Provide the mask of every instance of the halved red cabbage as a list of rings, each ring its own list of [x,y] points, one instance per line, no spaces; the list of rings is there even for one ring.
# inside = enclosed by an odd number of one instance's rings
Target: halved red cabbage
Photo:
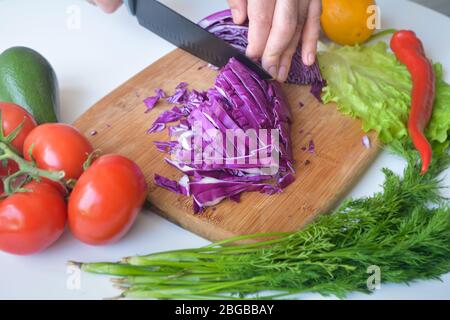
[[[207,30],[225,41],[226,41],[244,53],[248,44],[248,23],[241,25],[234,24],[230,10],[225,10],[210,15],[202,20],[198,23],[201,27]],[[307,85],[311,85],[311,92],[320,102],[322,89],[326,84],[322,76],[317,62],[311,66],[306,66],[303,62],[301,56],[301,49],[298,48],[293,58],[287,82],[292,84]]]
[[[162,131],[168,122],[180,121],[168,129],[171,141],[154,142],[158,150],[170,154],[170,159],[166,158],[167,163],[184,173],[183,184],[155,174],[155,184],[179,194],[188,194],[193,196],[195,212],[200,212],[206,207],[215,205],[224,199],[229,199],[238,202],[242,193],[246,191],[255,191],[271,195],[280,192],[294,181],[293,170],[293,160],[290,137],[290,125],[291,119],[290,110],[283,93],[278,83],[265,81],[234,58],[220,71],[215,82],[215,86],[205,92],[189,91],[186,83],[181,83],[175,90],[176,99],[180,105],[162,113],[155,122],[149,132]],[[192,155],[200,147],[204,150],[211,149],[211,159],[208,154],[198,162]],[[226,131],[242,133],[229,141]],[[272,129],[276,131],[278,140],[274,140],[269,133]],[[278,157],[275,168],[270,167],[274,156]],[[223,158],[215,158],[215,151],[219,151]],[[226,148],[228,142],[232,149]],[[198,124],[202,125],[197,132]],[[257,145],[256,150],[250,147]]]
[[[192,181],[189,183],[189,187],[194,199],[194,214],[202,211],[204,207],[214,206],[223,200],[229,198],[236,201],[241,193],[247,191],[257,191],[271,195],[277,193],[281,192],[281,188],[275,185],[241,181],[227,181],[206,177],[196,181]]]

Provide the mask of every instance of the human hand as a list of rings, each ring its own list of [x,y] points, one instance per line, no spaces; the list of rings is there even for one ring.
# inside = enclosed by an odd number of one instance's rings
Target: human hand
[[[122,4],[122,0],[89,0],[87,1],[95,5],[96,5],[101,8],[104,12],[108,13],[112,13],[118,9],[121,5]]]
[[[301,42],[302,48],[302,60],[307,65],[312,65],[315,60],[320,29],[321,0],[228,0],[232,13],[234,22],[239,25],[249,19],[249,43],[246,54],[253,59],[262,59],[262,65],[276,80],[283,82],[287,79],[293,55]]]

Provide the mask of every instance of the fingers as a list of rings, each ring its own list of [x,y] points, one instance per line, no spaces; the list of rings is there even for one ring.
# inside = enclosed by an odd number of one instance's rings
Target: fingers
[[[228,0],[229,7],[230,7],[234,23],[237,24],[243,24],[247,19],[247,0]]]
[[[278,0],[276,3],[275,9],[273,17],[272,26],[262,58],[262,65],[275,79],[281,82],[286,80],[290,67],[290,62],[293,54],[298,43],[298,35],[301,31],[301,26],[299,23],[299,0]]]
[[[280,64],[280,66],[278,74],[276,78],[276,80],[280,82],[284,82],[287,80],[292,62],[293,57],[299,45],[299,43],[301,36],[301,30],[298,30],[295,35],[288,47],[282,55],[281,54],[279,66]]]
[[[263,55],[270,32],[272,25],[272,21],[276,3],[276,0],[248,0],[248,6],[249,28],[248,37],[249,43],[246,52],[247,56],[255,60],[260,59]]]
[[[281,56],[280,61],[280,67],[277,79],[280,82],[284,82],[287,80],[290,69],[292,62],[293,57],[299,45],[300,39],[302,35],[302,31],[308,10],[309,4],[309,0],[304,0],[299,3],[298,14],[298,18],[297,27],[294,36],[289,45],[285,51]]]
[[[246,54],[253,59],[261,59],[263,67],[271,74],[274,79],[283,82],[287,79],[293,57],[298,47],[300,39],[302,39],[302,59],[305,65],[312,65],[315,61],[317,46],[320,30],[321,0],[247,0],[248,7],[247,12],[249,20],[249,43]],[[231,7],[236,8],[242,4],[239,0],[229,0]],[[237,16],[237,20],[243,18]]]
[[[317,50],[317,43],[319,38],[320,32],[320,28],[321,4],[321,0],[311,0],[309,7],[305,24],[302,36],[302,59],[305,65],[312,65],[315,61],[316,54]]]
[[[93,3],[100,7],[104,12],[108,13],[112,13],[118,9],[121,5],[122,4],[122,0],[89,0],[89,2]]]

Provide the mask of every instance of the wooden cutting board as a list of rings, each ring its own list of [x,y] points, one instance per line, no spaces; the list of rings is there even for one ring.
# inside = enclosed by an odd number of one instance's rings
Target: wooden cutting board
[[[191,89],[206,89],[212,86],[217,72],[206,67],[204,62],[178,49],[154,63],[98,102],[80,117],[75,124],[91,141],[95,147],[106,153],[118,153],[126,156],[137,162],[144,172],[150,185],[148,199],[158,213],[185,228],[206,238],[214,241],[237,235],[253,233],[297,230],[309,222],[319,213],[326,213],[336,205],[376,156],[379,150],[379,143],[375,134],[369,134],[373,148],[367,149],[362,143],[363,134],[360,122],[340,114],[334,105],[321,105],[309,92],[309,86],[284,85],[284,89],[291,106],[294,122],[292,126],[293,150],[296,162],[296,181],[280,194],[270,196],[257,193],[244,193],[240,204],[227,200],[199,215],[193,214],[192,199],[172,193],[155,185],[152,179],[155,173],[177,180],[183,175],[164,162],[165,154],[158,152],[152,141],[168,141],[167,131],[149,135],[146,131],[161,112],[171,107],[167,102],[160,102],[152,112],[146,114],[143,101],[146,97],[154,95],[154,88],[162,88],[171,95],[178,82],[185,81],[189,83]],[[315,145],[315,154],[308,152],[307,148],[311,139]],[[300,108],[300,101],[305,105]]]

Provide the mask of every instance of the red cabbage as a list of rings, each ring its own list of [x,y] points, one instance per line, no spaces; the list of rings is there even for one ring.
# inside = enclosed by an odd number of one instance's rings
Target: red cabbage
[[[160,98],[165,98],[167,96],[164,90],[160,88],[156,88],[158,89],[155,89],[156,96]]]
[[[145,99],[144,102],[147,108],[145,112],[146,113],[150,112],[156,105],[159,101],[161,98],[165,98],[166,97],[166,93],[162,89],[158,88],[154,90],[156,91],[155,92],[156,96],[151,96]]]
[[[166,157],[166,162],[185,174],[184,185],[155,174],[155,183],[171,191],[182,194],[189,194],[193,196],[195,212],[200,212],[206,207],[215,205],[224,199],[230,199],[237,202],[243,192],[259,192],[272,195],[280,192],[294,181],[290,131],[291,116],[289,107],[279,84],[262,80],[255,73],[233,58],[220,72],[215,81],[215,86],[205,92],[187,91],[187,82],[178,85],[172,98],[180,105],[162,113],[155,122],[149,132],[162,131],[168,122],[180,121],[167,129],[172,141],[155,142],[157,149],[171,155],[170,159]],[[199,162],[193,156],[199,149],[204,151]],[[225,132],[242,133],[231,136],[232,142]],[[275,137],[271,135],[273,131],[277,133]]]
[[[173,153],[176,147],[178,147],[179,143],[176,141],[155,141],[154,143],[158,150],[159,151],[165,153]]]
[[[370,149],[371,147],[371,142],[370,138],[366,135],[364,135],[362,139],[362,142],[365,148]]]
[[[230,10],[225,10],[213,14],[205,18],[199,22],[199,25],[223,40],[228,42],[242,52],[245,52],[248,44],[248,23],[241,25],[234,24]],[[307,66],[303,63],[301,55],[301,50],[299,47],[294,55],[288,77],[287,82],[292,84],[307,85],[311,85],[311,93],[321,102],[321,92],[326,83],[322,76],[317,62],[311,66]]]
[[[147,132],[148,133],[160,132],[160,131],[164,130],[166,124],[168,123],[177,121],[184,117],[184,114],[181,109],[175,106],[170,110],[168,110],[162,113],[155,121],[152,126]]]
[[[188,83],[186,82],[182,82],[178,84],[175,89],[177,90],[178,89],[184,89],[188,87]]]
[[[188,184],[184,184],[188,181],[188,179],[184,177],[178,182],[169,179],[161,176],[155,173],[154,180],[157,185],[162,187],[172,192],[184,195],[189,195],[189,189]]]
[[[275,185],[269,184],[264,184],[241,181],[225,181],[207,177],[206,177],[198,181],[191,181],[189,184],[190,191],[193,196],[195,204],[194,207],[195,213],[200,212],[206,207],[214,206],[226,198],[230,198],[236,201],[241,193],[245,191],[257,191],[271,195],[282,191],[281,189]]]
[[[313,140],[310,140],[309,143],[308,148],[308,152],[312,154],[316,153],[315,152],[315,144]]]
[[[156,105],[159,102],[160,98],[159,96],[152,96],[145,99],[144,102],[147,108],[145,112],[146,113],[150,112]]]
[[[189,93],[187,89],[183,88],[177,88],[174,94],[173,95],[166,98],[166,101],[170,103],[177,104],[181,104],[187,101]]]

